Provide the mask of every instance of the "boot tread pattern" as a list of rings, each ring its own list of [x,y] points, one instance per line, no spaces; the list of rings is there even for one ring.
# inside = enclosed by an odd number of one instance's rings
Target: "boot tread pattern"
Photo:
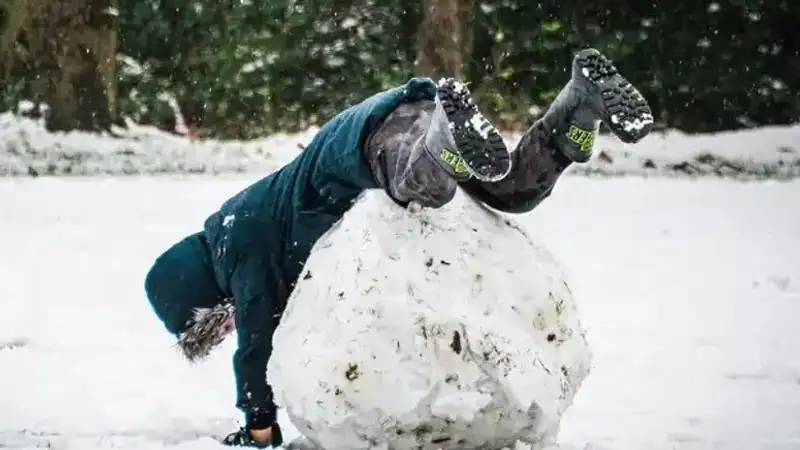
[[[496,128],[482,115],[475,104],[469,91],[466,86],[452,78],[439,80],[438,96],[450,123],[450,128],[457,146],[457,150],[471,174],[478,179],[485,182],[493,182],[501,180],[509,173],[511,168],[510,155],[506,145]]]
[[[599,88],[605,111],[600,111],[604,117],[604,121],[614,134],[618,136],[623,142],[630,143],[636,142],[651,131],[654,122],[652,112],[647,102],[641,94],[630,82],[620,75],[618,69],[604,56],[595,50],[585,50],[576,55],[576,61],[581,70],[582,75]]]

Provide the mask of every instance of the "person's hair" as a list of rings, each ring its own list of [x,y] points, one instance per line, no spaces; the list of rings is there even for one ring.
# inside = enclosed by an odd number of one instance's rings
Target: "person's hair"
[[[179,334],[177,346],[185,358],[192,363],[199,362],[206,358],[216,346],[223,342],[225,338],[233,329],[233,319],[235,312],[234,305],[230,303],[225,303],[211,308],[204,308],[196,309],[194,316],[187,329]]]

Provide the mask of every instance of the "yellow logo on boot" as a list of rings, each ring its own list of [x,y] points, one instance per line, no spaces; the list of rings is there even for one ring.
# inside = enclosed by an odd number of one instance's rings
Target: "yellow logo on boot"
[[[468,173],[466,164],[461,156],[456,152],[446,148],[443,148],[440,154],[441,159],[452,168],[454,172],[458,175],[464,175]]]
[[[571,124],[566,135],[568,139],[578,145],[583,152],[590,153],[593,148],[596,134],[596,130],[587,130],[583,129]]]

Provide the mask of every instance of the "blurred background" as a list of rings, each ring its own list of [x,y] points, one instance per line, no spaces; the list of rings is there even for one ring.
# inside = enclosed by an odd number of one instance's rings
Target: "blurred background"
[[[41,113],[29,103],[49,105],[47,125],[50,130],[106,130],[123,117],[171,131],[218,138],[251,138],[277,132],[307,129],[376,91],[405,82],[411,75],[458,76],[468,81],[488,115],[506,130],[520,129],[535,120],[568,77],[570,57],[579,47],[592,46],[606,52],[652,103],[659,127],[697,133],[792,123],[800,118],[800,32],[800,8],[791,0],[731,0],[679,2],[481,0],[69,0],[5,0],[0,5],[0,110],[16,110],[24,100],[27,114]]]

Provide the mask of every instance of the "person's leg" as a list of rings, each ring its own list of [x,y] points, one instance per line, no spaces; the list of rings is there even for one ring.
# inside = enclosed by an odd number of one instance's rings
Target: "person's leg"
[[[497,210],[509,213],[522,213],[531,211],[550,195],[560,176],[573,162],[557,145],[553,138],[553,133],[539,120],[531,126],[511,153],[512,171],[505,179],[495,183],[487,183],[476,180],[466,180],[459,185],[474,198]]]
[[[591,159],[595,137],[601,121],[621,140],[627,143],[636,143],[648,134],[653,126],[653,118],[649,105],[640,93],[618,71],[609,60],[594,49],[586,49],[577,53],[572,62],[572,77],[553,102],[544,116],[530,127],[511,154],[512,166],[511,174],[499,182],[489,183],[473,179],[462,182],[461,186],[474,197],[494,208],[507,212],[518,213],[530,211],[549,195],[562,173],[573,163],[585,163]]]
[[[178,339],[178,345],[189,361],[195,361],[207,355],[211,348],[219,343],[227,333],[233,330],[233,325],[230,319],[233,311],[217,284],[213,268],[210,251],[203,233],[197,233],[187,237],[176,243],[158,257],[148,272],[145,279],[145,291],[155,313],[162,321],[166,329]]]
[[[446,204],[454,197],[458,183],[472,178],[485,181],[502,179],[510,170],[509,153],[500,135],[489,122],[484,119],[473,102],[468,89],[451,79],[439,81],[439,92],[436,100],[421,100],[402,104],[394,110],[368,139],[364,149],[364,153],[378,184],[397,202],[403,205],[414,202],[423,206],[437,208]]]

